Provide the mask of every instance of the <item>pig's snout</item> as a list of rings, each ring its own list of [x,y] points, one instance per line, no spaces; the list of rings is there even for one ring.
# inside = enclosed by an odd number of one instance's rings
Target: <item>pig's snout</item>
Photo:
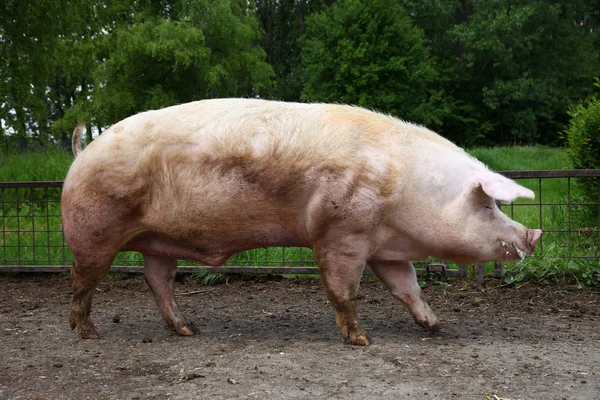
[[[528,246],[529,254],[533,253],[535,250],[536,243],[539,238],[541,237],[542,231],[543,230],[537,229],[529,229],[527,230],[526,241]]]

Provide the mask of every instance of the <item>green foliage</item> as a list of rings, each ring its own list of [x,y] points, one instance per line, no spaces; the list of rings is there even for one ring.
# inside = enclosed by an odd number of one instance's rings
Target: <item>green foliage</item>
[[[166,0],[160,1],[56,0],[8,1],[0,2],[0,152],[10,148],[39,148],[59,142],[68,147],[70,134],[79,119],[88,123],[88,139],[119,119],[147,109],[211,97],[260,97],[297,101],[301,99],[359,104],[424,124],[463,146],[532,143],[555,144],[568,119],[568,106],[591,94],[590,81],[600,74],[600,10],[596,1],[490,0],[365,0]]]
[[[99,41],[101,62],[96,73],[93,104],[81,106],[83,110],[91,110],[98,125],[106,126],[139,111],[158,108],[199,99],[215,97],[257,96],[271,86],[272,69],[264,60],[264,52],[258,44],[260,34],[254,12],[249,3],[233,0],[191,2],[173,1],[167,12],[161,8],[147,7],[135,14],[132,21],[128,20],[120,23],[107,35],[103,35]],[[82,110],[73,109],[76,113]]]
[[[267,54],[267,59],[275,72],[276,85],[272,94],[275,99],[294,101],[300,100],[303,84],[301,73],[301,49],[298,41],[304,33],[305,19],[310,15],[321,10],[326,6],[332,4],[334,0],[256,0],[258,18],[264,31],[263,46]]]
[[[580,288],[600,285],[600,266],[596,260],[576,259],[569,260],[563,259],[535,259],[535,262],[522,262],[509,266],[504,269],[503,278],[504,282],[518,287],[528,282],[545,285],[569,283],[578,285]]]
[[[440,131],[443,135],[463,144],[490,144],[557,143],[558,133],[566,122],[568,105],[589,94],[589,81],[600,73],[597,8],[593,2],[561,1],[550,2],[539,0],[516,2],[509,0],[467,1],[406,0],[402,1],[410,11],[416,24],[423,29],[431,44],[432,54],[440,60],[438,68],[444,79],[440,86],[448,97],[445,102],[451,110]]]
[[[496,139],[505,142],[535,143],[544,133],[546,140],[556,140],[560,125],[556,123],[557,117],[565,118],[565,105],[588,91],[581,85],[597,71],[598,57],[584,31],[573,30],[572,22],[562,17],[561,5],[553,5],[540,1],[527,2],[519,6],[513,6],[510,1],[498,0],[489,2],[473,15],[468,25],[457,26],[452,32],[463,45],[462,61],[467,68],[478,68],[481,81],[481,100],[486,107],[484,111]]]
[[[103,125],[113,121],[117,121],[140,110],[159,108],[174,104],[180,99],[191,100],[202,74],[202,70],[209,66],[209,51],[204,45],[205,40],[201,29],[188,26],[184,23],[156,19],[139,23],[133,26],[116,29],[111,35],[104,38],[104,45],[107,50],[107,58],[98,72],[98,81],[106,84],[97,90],[94,108],[98,108],[101,116],[97,117]]]
[[[600,102],[596,96],[591,96],[582,103],[571,108],[570,113],[571,119],[567,128],[564,132],[564,136],[568,146],[567,153],[576,169],[595,169],[600,168]],[[600,80],[596,78],[595,86],[600,88]]]
[[[194,281],[197,281],[204,285],[214,285],[225,282],[225,275],[220,273],[216,273],[204,268],[199,268],[191,274],[190,279]]]
[[[50,129],[53,122],[63,117],[66,111],[78,97],[84,96],[91,69],[94,65],[93,57],[89,57],[92,50],[90,36],[97,27],[94,15],[95,6],[102,9],[103,1],[36,0],[38,1],[5,1],[0,4],[0,118],[3,122],[3,128],[8,128],[22,138],[30,136],[39,143],[45,143],[52,140]]]
[[[201,0],[192,2],[181,0],[154,2],[90,0],[37,0],[33,1],[9,1],[0,3],[0,118],[3,130],[24,138],[32,138],[41,143],[61,141],[66,143],[77,121],[82,120],[101,131],[109,125],[136,112],[209,97],[250,96],[262,95],[270,90],[273,73],[259,44],[261,37],[254,3],[241,0]]]
[[[563,136],[566,140],[567,146],[567,153],[575,169],[600,169],[600,102],[596,96],[591,96],[582,103],[572,107],[570,111],[571,119],[567,129],[563,132]],[[579,193],[577,193],[578,200],[592,202],[598,201],[599,185],[598,179],[590,178],[578,181],[578,185]],[[589,225],[598,227],[598,218],[597,209],[592,208],[587,208],[577,216]],[[595,86],[600,88],[600,80],[596,79]]]
[[[390,113],[414,121],[429,125],[440,125],[444,115],[443,94],[434,88],[438,76],[433,59],[430,57],[422,31],[413,25],[407,13],[396,0],[340,0],[324,11],[309,17],[306,22],[306,32],[302,42],[302,60],[304,67],[304,86],[301,97],[305,100],[356,104]]]
[[[430,272],[422,277],[418,277],[418,284],[422,289],[428,285],[440,286],[443,290],[450,289],[451,285],[447,277],[439,272]]]
[[[66,175],[73,158],[72,153],[59,149],[48,149],[38,152],[16,153],[0,156],[0,182],[52,181],[62,181]],[[61,192],[61,188],[35,189],[20,188],[17,196],[16,190],[6,189],[2,190],[0,201],[5,203],[0,209],[0,215],[19,216],[35,215],[35,213],[44,213],[47,206],[54,206],[58,208]],[[33,204],[28,204],[32,201],[39,203]],[[56,202],[49,205],[47,202]],[[62,229],[59,223],[58,229]]]

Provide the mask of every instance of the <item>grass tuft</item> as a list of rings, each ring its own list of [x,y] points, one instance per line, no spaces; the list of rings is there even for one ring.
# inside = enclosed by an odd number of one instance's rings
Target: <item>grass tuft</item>
[[[200,282],[201,284],[210,286],[222,283],[226,281],[225,275],[218,273],[210,271],[204,268],[200,268],[191,274],[189,278],[190,280]]]

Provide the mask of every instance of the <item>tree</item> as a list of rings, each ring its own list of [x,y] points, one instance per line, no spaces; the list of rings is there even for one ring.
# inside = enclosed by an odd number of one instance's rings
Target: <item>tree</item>
[[[267,93],[271,86],[273,73],[259,44],[261,35],[254,3],[244,0],[131,0],[116,2],[105,0],[43,0],[21,1],[8,0],[0,3],[0,119],[5,130],[27,142],[32,136],[42,142],[61,139],[66,141],[78,120],[83,120],[100,129],[135,112],[208,97],[255,96]]]
[[[77,120],[84,120],[99,130],[118,120],[139,111],[208,97],[257,96],[293,101],[304,100],[354,103],[388,112],[429,126],[459,144],[559,143],[559,134],[568,120],[568,106],[589,95],[592,79],[600,74],[600,0],[446,0],[122,0],[7,0],[0,2],[0,105],[1,137],[44,143],[68,139]]]
[[[459,61],[462,57],[463,51],[461,43],[450,34],[455,26],[467,23],[473,7],[471,1],[463,0],[446,1],[432,0],[406,0],[402,1],[414,24],[422,29],[429,44],[431,51],[437,62],[436,67],[439,74],[439,86],[443,93],[443,98],[446,109],[443,125],[439,127],[438,132],[444,136],[462,145],[473,145],[480,142],[484,137],[479,120],[481,116],[478,111],[481,107],[481,101],[472,101],[471,95],[480,91],[468,72]]]
[[[269,63],[273,68],[275,73],[276,85],[273,91],[273,97],[281,100],[294,101],[300,100],[303,83],[301,78],[301,51],[298,39],[305,33],[305,21],[308,16],[323,9],[334,2],[333,0],[256,0],[257,9],[260,22],[265,33],[263,43],[263,47],[267,54]]]
[[[68,109],[78,97],[86,95],[86,89],[91,83],[90,75],[95,66],[91,38],[100,30],[99,19],[95,10],[103,10],[103,3],[99,0],[80,0],[76,1],[58,0],[15,1],[11,0],[0,3],[0,88],[0,117],[6,130],[13,133],[25,143],[30,136],[42,144],[57,138],[51,128],[54,121],[63,117]]]
[[[464,137],[466,132],[472,132],[472,136],[483,138],[479,143],[557,143],[558,134],[567,120],[567,110],[570,104],[587,95],[593,78],[600,73],[600,64],[598,58],[598,2],[580,1],[553,1],[532,0],[517,2],[510,0],[483,0],[442,2],[435,0],[405,0],[406,4],[418,25],[423,28],[431,44],[433,54],[442,61],[441,70],[445,78],[443,86],[446,93],[452,94],[452,113],[446,120],[444,135],[456,138]]]
[[[33,127],[45,130],[46,126],[39,126],[41,121],[48,119],[49,113],[44,101],[47,83],[51,79],[54,63],[54,55],[52,49],[56,43],[58,27],[56,21],[46,18],[47,12],[53,13],[61,6],[60,2],[55,2],[48,0],[33,4],[28,2],[8,1],[0,3],[0,43],[1,59],[0,78],[1,92],[3,96],[0,106],[0,117],[9,129],[14,130],[19,137],[24,137]]]
[[[428,125],[434,128],[442,124],[446,112],[437,83],[438,77],[434,61],[430,56],[422,31],[414,26],[406,12],[396,0],[340,0],[324,11],[308,18],[306,22],[306,32],[302,42],[302,60],[304,67],[304,86],[301,97],[305,100],[357,104],[387,112],[412,121]]]
[[[126,17],[116,24],[112,30],[98,39],[100,49],[94,87],[91,99],[82,101],[73,108],[72,114],[93,115],[94,124],[100,127],[106,126],[136,112],[204,98],[235,96],[257,96],[271,86],[272,69],[265,61],[265,54],[258,44],[260,34],[253,5],[244,0],[169,1],[132,3],[130,12],[122,13]]]

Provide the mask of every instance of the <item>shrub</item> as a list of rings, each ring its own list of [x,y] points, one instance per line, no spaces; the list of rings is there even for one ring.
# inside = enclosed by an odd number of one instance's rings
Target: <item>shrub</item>
[[[595,95],[586,99],[582,104],[572,107],[570,111],[571,119],[568,128],[562,133],[568,145],[567,153],[575,169],[600,169],[600,101]],[[577,182],[578,195],[577,193],[578,200],[589,202],[598,202],[598,179],[595,178],[579,179]],[[598,207],[591,206],[583,209],[576,213],[588,226],[596,226],[598,223]],[[595,86],[600,87],[600,80],[596,79]]]

